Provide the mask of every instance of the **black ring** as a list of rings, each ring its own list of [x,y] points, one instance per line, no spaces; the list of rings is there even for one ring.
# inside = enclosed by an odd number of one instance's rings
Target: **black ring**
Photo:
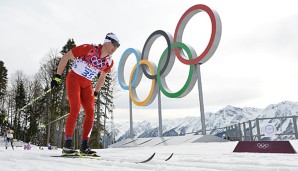
[[[161,69],[160,75],[161,74],[162,76],[164,72],[168,72],[170,71],[171,67],[167,67],[169,63],[170,62],[171,62],[170,65],[172,65],[174,64],[173,49],[171,49],[171,45],[173,42],[173,38],[171,34],[166,32],[162,30],[158,30],[154,32],[147,38],[147,39],[144,45],[142,52],[141,60],[145,59],[148,60],[148,58],[149,52],[155,40],[161,36],[163,36],[165,39],[167,43],[168,47],[168,51],[167,56],[165,61],[163,61],[164,65]],[[145,76],[150,79],[157,79],[157,75],[152,75],[147,72],[146,66],[142,65],[141,66],[141,67]],[[172,56],[173,60],[169,60]],[[167,70],[167,68],[170,68],[170,69]]]

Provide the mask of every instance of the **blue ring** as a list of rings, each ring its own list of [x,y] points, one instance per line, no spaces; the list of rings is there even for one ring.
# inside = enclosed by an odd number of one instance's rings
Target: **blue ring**
[[[139,71],[139,67],[140,55],[141,54],[139,50],[135,50],[134,48],[128,48],[122,55],[119,62],[118,69],[118,81],[122,89],[127,90],[129,90],[129,86],[135,86],[134,85],[137,79]],[[125,82],[124,79],[124,66],[126,61],[130,54],[132,54],[133,53],[135,55],[137,62],[136,74],[135,74],[133,79],[130,85],[128,86]]]

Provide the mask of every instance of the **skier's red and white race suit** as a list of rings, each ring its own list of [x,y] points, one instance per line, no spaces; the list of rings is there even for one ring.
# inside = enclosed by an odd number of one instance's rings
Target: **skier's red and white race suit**
[[[83,126],[82,140],[89,140],[89,139],[93,125],[94,117],[94,97],[92,85],[91,81],[98,73],[103,71],[107,73],[109,72],[113,65],[112,56],[108,56],[103,58],[100,58],[102,46],[97,46],[89,44],[83,44],[83,45],[76,47],[71,50],[75,58],[75,62],[73,65],[72,69],[68,74],[66,78],[66,86],[68,94],[68,99],[70,107],[70,113],[66,121],[65,132],[65,139],[72,139],[77,118],[80,110],[81,104],[85,112],[85,117],[84,121]]]

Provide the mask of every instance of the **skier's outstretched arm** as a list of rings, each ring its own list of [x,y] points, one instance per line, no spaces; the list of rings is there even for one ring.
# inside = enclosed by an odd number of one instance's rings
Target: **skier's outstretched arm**
[[[60,61],[57,69],[57,74],[61,76],[66,65],[68,61],[68,60],[73,59],[75,58],[71,50],[64,55],[63,56]]]

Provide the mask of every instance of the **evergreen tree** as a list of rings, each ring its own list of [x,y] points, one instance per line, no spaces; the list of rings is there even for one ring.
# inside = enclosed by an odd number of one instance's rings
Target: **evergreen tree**
[[[3,100],[7,87],[8,80],[7,77],[7,70],[5,66],[4,67],[4,62],[2,61],[0,61],[0,102],[3,102]]]
[[[103,143],[106,135],[108,135],[106,130],[105,127],[106,119],[109,119],[107,114],[112,112],[114,108],[113,100],[114,96],[113,96],[115,91],[117,79],[116,77],[116,73],[114,69],[112,69],[110,73],[107,74],[105,82],[101,89],[99,93],[99,97],[95,102],[95,122],[93,131],[91,135],[91,140],[97,140],[91,142],[90,145],[93,148],[100,148],[105,147],[106,143]],[[95,83],[94,81],[94,85],[95,87]],[[99,73],[98,78],[100,75]]]
[[[5,66],[4,67],[4,62],[2,61],[0,61],[0,127],[4,125],[5,124],[4,122],[4,118],[8,116],[5,116],[5,110],[4,106],[5,100],[4,101],[5,97],[4,99],[6,92],[8,79],[7,81],[7,70]]]
[[[16,112],[17,112],[15,116],[13,126],[15,129],[16,138],[21,139],[22,131],[21,125],[21,121],[23,121],[24,117],[23,119],[22,111],[19,111],[22,107],[26,105],[26,92],[25,92],[23,80],[20,80],[17,84],[16,94],[15,94]]]
[[[73,39],[69,39],[62,49],[60,53],[63,55],[65,54],[73,48],[76,47],[75,41]]]

